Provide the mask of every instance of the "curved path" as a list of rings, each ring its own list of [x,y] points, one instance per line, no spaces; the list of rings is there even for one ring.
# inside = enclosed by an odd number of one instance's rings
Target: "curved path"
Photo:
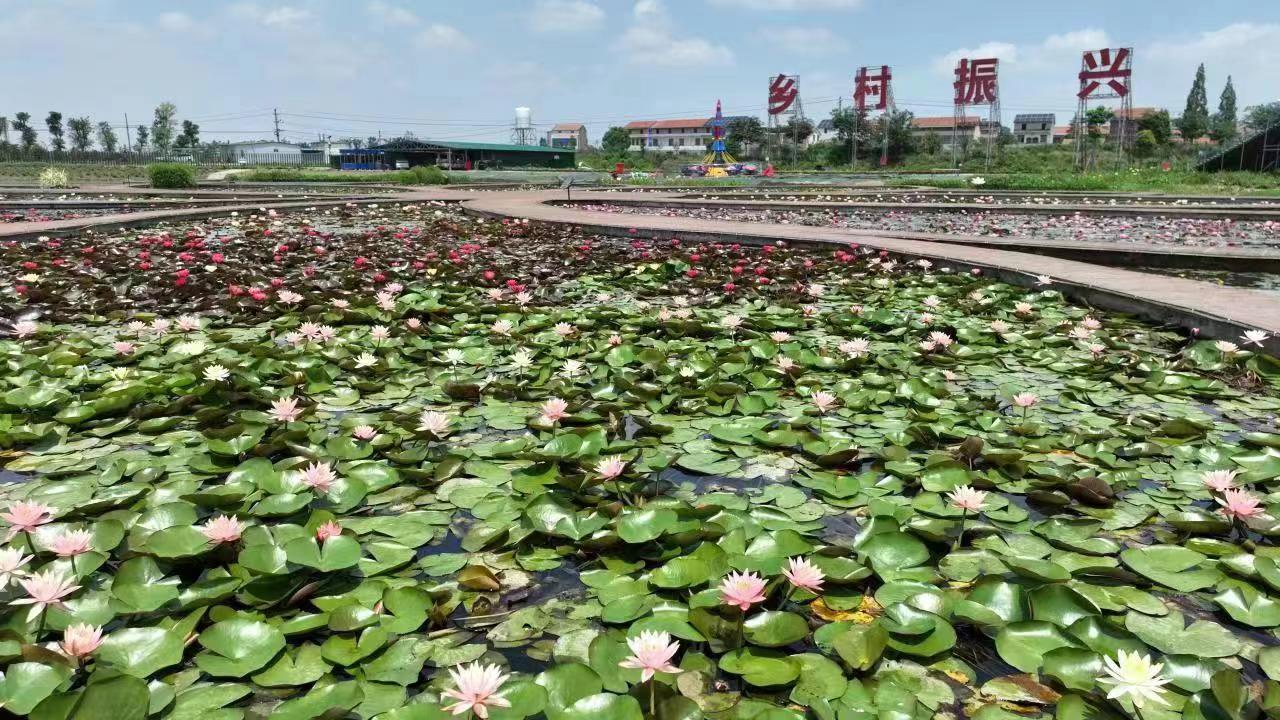
[[[1125,267],[1148,267],[1226,270],[1241,272],[1280,272],[1280,250],[1249,247],[1155,246],[1127,242],[1107,242],[929,233],[913,231],[839,228],[850,236],[870,238],[894,238],[1014,249],[1061,258]],[[879,209],[900,212],[961,212],[1003,214],[1023,213],[1023,206],[887,203],[848,203],[756,201],[687,199],[655,192],[642,198],[619,197],[616,193],[588,192],[575,195],[574,203],[602,202],[619,206],[646,208],[688,208],[738,210],[817,210]],[[1193,209],[1158,207],[1128,207],[1128,216],[1191,217],[1205,219],[1211,217]],[[1257,220],[1280,220],[1280,208],[1264,212],[1246,208],[1205,211],[1215,217]],[[1055,206],[1053,214],[1071,214],[1077,206]],[[562,197],[547,202],[565,204]],[[1108,214],[1095,206],[1097,212],[1081,214]]]
[[[806,245],[847,245],[855,243],[912,257],[922,257],[967,268],[976,267],[1007,282],[1034,287],[1037,275],[1049,275],[1057,289],[1079,301],[1189,328],[1199,328],[1203,335],[1237,341],[1244,330],[1257,328],[1280,334],[1280,297],[1246,289],[1220,287],[1201,282],[1132,271],[1011,250],[866,234],[853,234],[846,230],[805,226],[639,215],[621,216],[581,210],[551,203],[565,198],[561,191],[493,193],[464,201],[464,210],[484,216],[517,218],[579,226],[586,231],[623,237],[678,238],[696,241],[723,241],[759,244],[779,240]],[[1280,341],[1270,340],[1267,344],[1270,352],[1280,354]]]
[[[678,207],[771,210],[885,210],[936,213],[960,213],[979,214],[996,213],[1046,215],[1084,215],[1114,217],[1179,217],[1199,219],[1280,220],[1280,207],[1248,205],[1116,205],[1071,203],[998,205],[989,203],[945,203],[874,201],[785,200],[777,199],[691,198],[677,194],[653,193],[638,197],[593,192],[586,195],[609,197],[612,204],[640,207]]]
[[[0,241],[78,231],[103,231],[167,221],[204,218],[265,209],[288,210],[355,204],[439,201],[460,202],[467,213],[488,217],[524,219],[577,226],[586,231],[620,237],[679,238],[695,241],[722,241],[760,244],[781,240],[805,246],[845,246],[854,243],[914,258],[927,258],[965,270],[973,266],[1008,283],[1036,286],[1038,274],[1051,277],[1055,288],[1078,301],[1189,328],[1200,328],[1201,335],[1238,341],[1243,330],[1258,328],[1280,335],[1280,296],[1171,277],[1161,276],[999,248],[947,243],[942,235],[931,241],[850,232],[844,229],[640,215],[619,216],[550,204],[565,197],[564,191],[519,191],[476,193],[446,188],[425,188],[371,199],[289,200],[267,203],[230,200],[226,205],[204,208],[152,210],[128,214],[38,223],[13,223],[0,226]],[[1266,343],[1271,354],[1280,354],[1280,340],[1272,339]]]

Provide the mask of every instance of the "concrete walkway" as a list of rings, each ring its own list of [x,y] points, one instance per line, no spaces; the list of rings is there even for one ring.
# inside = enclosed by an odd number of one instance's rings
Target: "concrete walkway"
[[[845,230],[803,226],[636,215],[621,216],[554,205],[546,201],[564,199],[563,191],[495,193],[463,202],[465,210],[485,216],[518,218],[580,226],[585,231],[624,237],[673,238],[695,241],[723,241],[761,244],[779,239],[806,245],[845,245],[855,243],[912,257],[921,257],[965,271],[974,266],[1007,282],[1035,287],[1038,274],[1052,277],[1053,287],[1079,302],[1139,315],[1153,321],[1200,329],[1202,335],[1237,341],[1244,330],[1257,328],[1280,334],[1280,296],[1244,289],[1221,287],[1202,282],[1138,272],[1010,250],[861,234],[854,235]],[[1280,353],[1280,341],[1268,341],[1269,352]]]

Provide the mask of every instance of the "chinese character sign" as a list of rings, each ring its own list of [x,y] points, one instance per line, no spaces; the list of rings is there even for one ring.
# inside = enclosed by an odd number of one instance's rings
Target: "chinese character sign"
[[[871,74],[868,67],[861,67],[855,77],[855,88],[853,96],[855,105],[859,111],[866,110],[868,106],[868,98],[875,98],[875,104],[871,107],[876,110],[884,110],[888,108],[890,82],[892,77],[889,66],[885,65],[880,67],[877,73]]]
[[[787,111],[794,103],[798,95],[798,78],[780,74],[770,80],[768,99],[768,114],[773,115],[778,115]]]
[[[954,83],[955,94],[954,105],[982,105],[996,102],[997,96],[998,58],[986,58],[984,59],[961,59],[955,70],[956,79]]]
[[[1113,97],[1125,98],[1129,93],[1131,76],[1131,48],[1121,48],[1119,49],[1106,49],[1084,52],[1082,60],[1082,68],[1079,74],[1080,87],[1078,99]]]

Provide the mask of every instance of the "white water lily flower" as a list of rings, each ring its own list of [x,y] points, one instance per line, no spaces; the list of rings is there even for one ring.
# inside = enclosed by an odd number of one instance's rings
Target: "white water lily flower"
[[[1104,667],[1106,674],[1097,680],[1101,683],[1114,686],[1107,696],[1110,699],[1129,697],[1136,708],[1142,709],[1148,700],[1166,707],[1169,702],[1162,696],[1162,686],[1172,681],[1160,675],[1164,663],[1153,663],[1149,656],[1140,654],[1135,650],[1131,654],[1122,649],[1118,653],[1118,662],[1110,657],[1104,657]]]

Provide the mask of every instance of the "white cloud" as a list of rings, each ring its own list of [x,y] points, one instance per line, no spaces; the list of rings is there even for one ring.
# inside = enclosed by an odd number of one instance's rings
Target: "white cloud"
[[[178,12],[164,12],[159,15],[157,19],[157,23],[160,28],[164,30],[177,32],[191,29],[194,25],[192,18],[184,13]]]
[[[994,41],[981,44],[973,48],[963,48],[957,49],[935,59],[932,65],[935,72],[944,75],[953,75],[959,60],[965,58],[973,59],[994,57],[999,59],[1002,64],[1016,63],[1018,59],[1018,47],[1011,43]]]
[[[633,64],[672,68],[685,68],[729,65],[734,62],[734,53],[728,48],[697,36],[680,37],[674,36],[671,20],[660,0],[638,0],[633,10],[633,23],[624,33],[621,44],[627,61]]]
[[[267,27],[276,28],[292,28],[313,18],[311,11],[286,5],[265,9],[254,3],[244,2],[231,6],[231,13],[240,19]]]
[[[449,50],[464,50],[471,47],[471,42],[463,33],[453,26],[440,23],[432,23],[420,32],[416,39],[417,44],[422,48]]]
[[[605,12],[597,5],[586,0],[538,0],[531,9],[530,24],[534,32],[547,33],[571,33],[592,31],[601,27],[605,19]]]
[[[1046,53],[1067,53],[1079,55],[1085,51],[1107,48],[1111,46],[1110,36],[1103,30],[1095,28],[1086,29],[1059,34],[1051,35],[1040,45],[1040,50]]]
[[[802,11],[835,10],[850,10],[857,9],[863,4],[863,0],[710,0],[713,5],[738,9],[746,9],[760,11],[775,11],[779,12]]]
[[[367,10],[375,22],[386,25],[417,25],[420,21],[419,17],[411,11],[402,7],[380,0],[372,0],[367,5]]]
[[[844,39],[829,29],[821,27],[802,27],[792,26],[787,27],[763,29],[756,34],[760,42],[789,53],[803,55],[827,55],[846,49],[848,45]]]
[[[1274,70],[1280,63],[1280,23],[1235,23],[1218,29],[1180,38],[1171,38],[1136,48],[1134,58],[1135,92],[1143,93],[1159,91],[1173,114],[1180,114],[1197,67],[1202,61],[1205,65],[1211,110],[1216,110],[1218,98],[1227,76],[1231,74],[1241,110],[1247,106],[1276,100],[1280,93],[1276,89]]]

